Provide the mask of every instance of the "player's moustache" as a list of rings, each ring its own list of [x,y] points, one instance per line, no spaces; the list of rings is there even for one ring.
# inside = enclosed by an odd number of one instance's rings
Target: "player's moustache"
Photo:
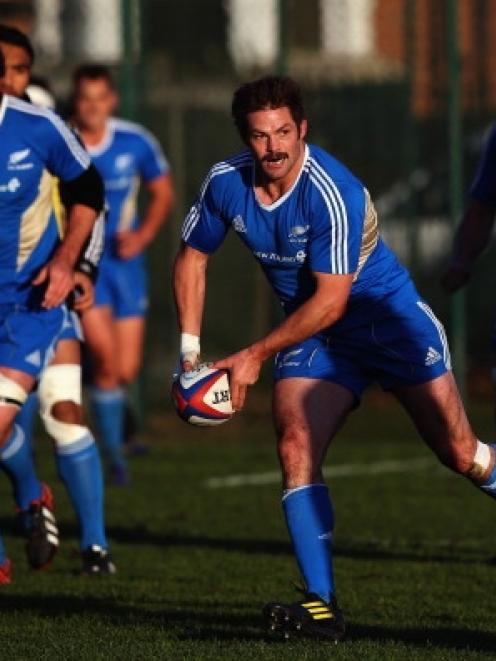
[[[262,160],[267,162],[276,161],[283,159],[288,158],[288,154],[284,152],[273,152],[264,156]]]

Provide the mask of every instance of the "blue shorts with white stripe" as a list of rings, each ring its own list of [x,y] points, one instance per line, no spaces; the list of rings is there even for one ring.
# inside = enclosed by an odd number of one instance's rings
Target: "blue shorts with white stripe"
[[[410,282],[387,300],[388,313],[380,316],[363,312],[363,320],[347,328],[339,323],[336,327],[288,348],[277,355],[275,361],[275,380],[295,377],[321,379],[339,384],[350,390],[359,402],[365,388],[377,381],[384,390],[389,390],[421,384],[437,378],[451,369],[451,360],[444,327]]]

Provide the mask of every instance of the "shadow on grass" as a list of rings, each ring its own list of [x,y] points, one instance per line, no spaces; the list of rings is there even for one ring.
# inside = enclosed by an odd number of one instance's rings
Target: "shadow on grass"
[[[177,533],[158,533],[142,525],[127,527],[109,525],[106,530],[111,541],[132,546],[153,546],[161,548],[193,548],[243,553],[249,555],[292,555],[291,542],[283,540],[270,540],[243,538],[219,538]],[[442,563],[496,565],[496,556],[490,556],[482,550],[461,547],[454,544],[442,550],[430,547],[428,543],[395,548],[394,543],[387,545],[372,542],[368,544],[361,541],[341,539],[336,542],[333,553],[335,557],[360,560],[381,560],[426,563]],[[0,530],[8,533],[13,536],[22,536],[22,532],[14,517],[0,519]],[[59,526],[62,539],[77,539],[79,534],[78,526],[71,522],[60,522]]]
[[[142,607],[118,604],[113,599],[71,595],[11,595],[7,591],[2,594],[0,611],[12,613],[20,612],[27,616],[36,616],[55,620],[63,626],[64,618],[74,618],[74,616],[95,617],[106,626],[121,628],[123,633],[137,626],[152,627],[179,640],[255,642],[262,641],[283,642],[280,638],[269,637],[264,628],[262,617],[254,614],[252,608],[243,613],[239,605],[223,601],[218,605],[206,605],[200,601],[172,602],[164,600],[162,609],[148,610]],[[455,651],[493,652],[496,648],[496,634],[478,630],[455,628],[399,628],[350,623],[344,646],[358,642],[395,642],[418,648],[441,649]],[[238,611],[234,614],[231,609]]]
[[[496,648],[496,634],[479,630],[441,627],[442,628],[412,628],[404,629],[400,628],[353,624],[349,624],[347,637],[347,641],[368,641],[385,643],[390,642],[401,643],[419,648],[442,649],[456,651],[494,652]]]
[[[261,641],[266,637],[261,616],[254,616],[253,611],[242,613],[238,604],[234,605],[223,601],[221,605],[208,605],[198,602],[168,602],[164,600],[162,608],[151,610],[139,607],[116,603],[113,599],[72,595],[28,595],[10,594],[6,591],[2,593],[0,612],[12,614],[21,612],[26,617],[41,617],[55,620],[59,623],[64,623],[64,617],[71,618],[75,616],[96,618],[107,627],[117,627],[125,632],[138,626],[151,627],[161,630],[173,637],[183,639],[211,640],[218,639],[244,641]],[[234,607],[238,613],[229,612]]]

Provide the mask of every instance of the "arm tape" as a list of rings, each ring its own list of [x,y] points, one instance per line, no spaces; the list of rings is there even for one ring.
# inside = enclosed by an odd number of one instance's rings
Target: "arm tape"
[[[67,209],[76,204],[80,204],[91,208],[98,212],[103,210],[105,202],[104,187],[102,179],[94,165],[92,163],[84,172],[73,180],[61,182],[61,192],[64,204]]]

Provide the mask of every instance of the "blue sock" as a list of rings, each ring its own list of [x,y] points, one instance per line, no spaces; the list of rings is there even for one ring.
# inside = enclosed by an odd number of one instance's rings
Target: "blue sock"
[[[79,520],[80,528],[80,543],[82,550],[96,544],[107,549],[107,543],[104,527],[103,482],[101,465],[98,450],[92,435],[89,431],[85,436],[75,442],[65,446],[58,446],[56,450],[56,459],[59,474],[66,487]]]
[[[124,418],[125,408],[125,396],[122,389],[118,388],[110,390],[106,390],[94,387],[91,391],[91,397],[93,413],[105,448],[106,453],[111,463],[118,465],[125,466],[125,461],[123,451]]]
[[[39,408],[39,400],[36,392],[31,392],[16,417],[15,421],[23,430],[27,442],[32,448],[33,444],[33,436],[35,416]]]
[[[6,560],[7,560],[7,556],[5,547],[2,536],[0,534],[0,565],[3,565]]]
[[[0,450],[0,467],[8,476],[12,484],[15,501],[20,510],[28,510],[31,502],[40,498],[42,493],[42,485],[36,475],[34,463],[31,448],[26,440],[22,429],[18,425],[14,424],[11,434],[7,441]]]
[[[298,564],[305,581],[307,592],[318,595],[327,602],[331,599],[335,592],[332,564],[332,533],[334,526],[334,519],[332,507],[327,487],[323,484],[313,484],[286,491],[283,496],[283,507],[289,532]]]

